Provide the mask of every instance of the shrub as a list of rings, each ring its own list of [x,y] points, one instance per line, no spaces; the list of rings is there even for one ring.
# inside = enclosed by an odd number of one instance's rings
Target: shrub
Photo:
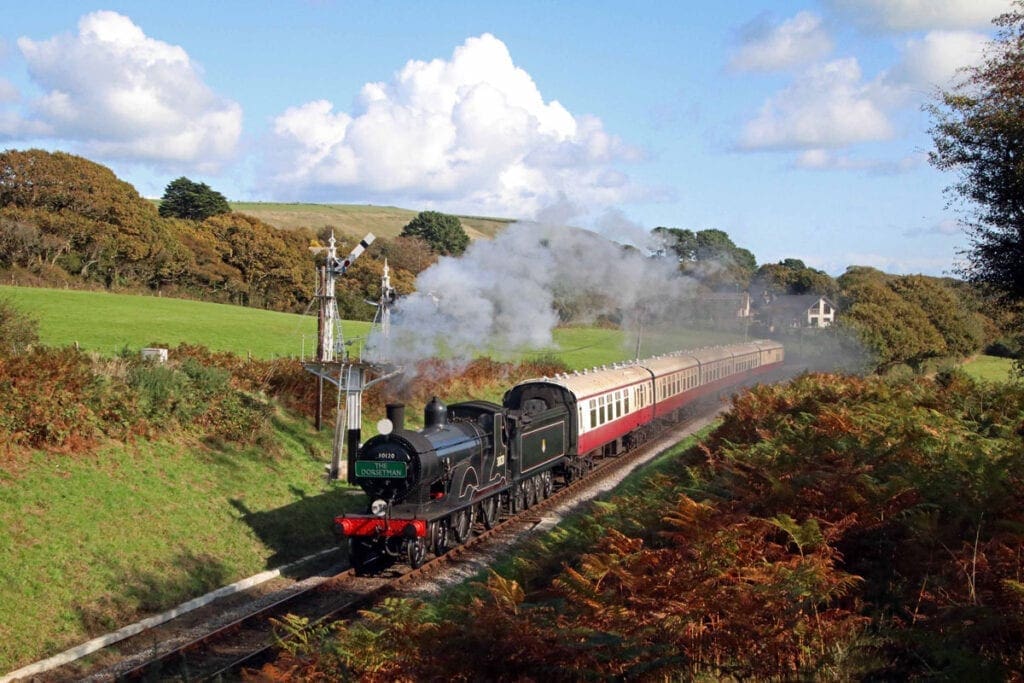
[[[38,321],[15,306],[13,302],[6,298],[0,298],[0,356],[10,355],[23,352],[30,346],[38,342]]]

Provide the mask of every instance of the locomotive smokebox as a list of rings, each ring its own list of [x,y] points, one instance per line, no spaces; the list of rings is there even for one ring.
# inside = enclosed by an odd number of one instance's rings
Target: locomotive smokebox
[[[401,403],[390,403],[386,405],[386,417],[392,423],[394,431],[404,430],[404,420],[405,406]]]
[[[446,424],[447,411],[446,407],[435,395],[425,407],[424,412],[424,429],[437,428],[441,428]]]

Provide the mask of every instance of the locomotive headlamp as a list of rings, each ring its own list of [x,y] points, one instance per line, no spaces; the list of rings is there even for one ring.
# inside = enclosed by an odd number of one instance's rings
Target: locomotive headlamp
[[[385,516],[388,508],[388,503],[382,499],[377,499],[372,502],[370,508],[371,513],[376,516],[381,517]]]

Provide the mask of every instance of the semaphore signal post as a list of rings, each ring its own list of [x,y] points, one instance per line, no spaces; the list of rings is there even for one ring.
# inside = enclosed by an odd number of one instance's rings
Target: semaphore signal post
[[[350,357],[344,337],[336,302],[336,281],[376,238],[369,232],[344,260],[338,257],[333,233],[327,247],[313,247],[314,254],[325,253],[324,261],[317,267],[318,329],[317,360],[303,363],[305,369],[318,377],[317,427],[320,427],[323,382],[327,381],[338,388],[338,402],[331,462],[327,469],[328,479],[338,480],[343,469],[349,482],[354,478],[354,455],[360,446],[362,418],[362,391],[379,382],[400,374],[401,369],[387,362],[388,337],[390,330],[390,309],[395,300],[395,290],[391,287],[388,266],[385,262],[374,325],[379,326],[381,341],[378,357],[372,360]]]

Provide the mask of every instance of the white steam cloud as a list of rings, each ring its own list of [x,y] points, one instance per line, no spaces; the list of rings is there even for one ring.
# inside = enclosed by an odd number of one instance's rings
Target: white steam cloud
[[[461,258],[445,257],[417,277],[417,292],[400,300],[393,311],[391,337],[387,345],[378,335],[369,339],[369,355],[386,354],[389,360],[410,367],[419,360],[438,357],[468,359],[483,353],[551,347],[553,329],[562,320],[590,322],[602,315],[624,314],[627,322],[641,315],[647,322],[670,318],[674,307],[693,300],[696,282],[681,276],[673,259],[653,258],[638,249],[623,247],[594,233],[550,224],[516,223],[490,241],[475,241]]]

